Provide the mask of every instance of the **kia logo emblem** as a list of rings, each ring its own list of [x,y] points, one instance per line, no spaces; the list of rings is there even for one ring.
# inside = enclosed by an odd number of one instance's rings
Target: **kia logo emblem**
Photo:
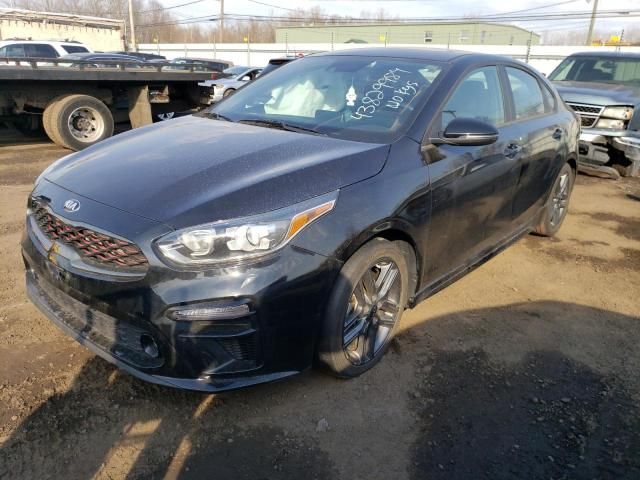
[[[78,200],[74,199],[70,199],[66,201],[65,202],[63,206],[64,210],[68,212],[75,212],[79,210],[80,208],[80,203]]]

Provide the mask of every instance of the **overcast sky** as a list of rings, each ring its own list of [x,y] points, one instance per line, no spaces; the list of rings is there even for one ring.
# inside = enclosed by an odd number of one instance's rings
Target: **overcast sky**
[[[559,0],[427,0],[383,0],[379,1],[359,0],[260,0],[254,2],[249,0],[225,0],[225,13],[265,15],[287,15],[288,9],[301,8],[309,9],[318,5],[327,13],[356,16],[364,10],[374,12],[381,8],[396,16],[403,18],[420,17],[440,17],[510,12],[528,9],[535,9],[527,13],[591,11],[593,3],[582,0],[567,1]],[[513,22],[522,27],[536,31],[551,30],[582,29],[588,27],[589,19],[581,20],[521,22]],[[170,10],[181,18],[219,13],[219,0],[203,0],[198,3]],[[632,9],[640,10],[640,0],[599,0],[599,10],[614,10],[623,12]],[[601,20],[595,26],[614,31],[633,25],[638,26],[640,22],[640,17]],[[190,0],[161,0],[166,7],[185,3]],[[561,4],[545,8],[536,8],[553,4]]]

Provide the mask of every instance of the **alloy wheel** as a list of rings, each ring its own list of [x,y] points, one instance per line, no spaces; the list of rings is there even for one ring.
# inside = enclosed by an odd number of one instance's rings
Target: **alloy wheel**
[[[563,220],[567,210],[570,192],[570,179],[568,173],[563,173],[558,179],[552,198],[551,206],[550,224],[555,227]]]
[[[392,331],[400,315],[401,281],[399,268],[391,259],[385,259],[377,262],[368,269],[357,283],[351,295],[349,303],[343,324],[343,349],[350,362],[355,365],[362,365],[371,361],[382,348],[390,337]]]

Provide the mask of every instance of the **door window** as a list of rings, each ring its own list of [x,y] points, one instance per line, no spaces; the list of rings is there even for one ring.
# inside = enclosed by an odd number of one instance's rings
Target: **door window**
[[[455,118],[471,118],[479,120],[498,126],[505,123],[505,116],[503,98],[498,72],[496,66],[490,66],[475,70],[468,74],[457,87],[442,111],[442,131]]]
[[[45,44],[25,44],[25,50],[28,57],[45,58],[57,58],[58,56],[57,52],[52,46]]]
[[[15,45],[10,45],[3,47],[0,51],[1,56],[12,57],[25,57],[25,53],[24,50],[23,45],[19,44],[13,44]]]
[[[516,120],[524,119],[545,113],[545,104],[540,86],[536,78],[520,69],[508,67],[506,69],[513,96]]]
[[[88,49],[83,46],[73,45],[62,45],[63,50],[70,54],[77,53],[88,53]]]

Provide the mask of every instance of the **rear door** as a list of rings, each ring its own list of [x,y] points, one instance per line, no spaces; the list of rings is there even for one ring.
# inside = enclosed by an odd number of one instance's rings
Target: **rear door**
[[[512,126],[519,131],[521,151],[519,155],[519,177],[514,193],[512,222],[517,226],[524,225],[531,221],[543,206],[549,189],[557,173],[554,167],[560,158],[566,158],[566,135],[565,118],[557,112],[554,95],[535,76],[523,69],[506,65],[505,70],[511,102]]]
[[[455,270],[475,261],[485,251],[491,249],[498,240],[511,232],[512,199],[519,172],[517,160],[518,152],[512,148],[519,140],[517,133],[509,124],[504,82],[497,65],[476,68],[465,74],[441,109],[439,117],[431,128],[430,137],[440,136],[452,118],[474,118],[494,125],[499,130],[499,138],[494,144],[483,146],[466,146],[438,145],[430,154],[429,172],[432,191],[432,214],[428,244],[424,249],[430,253],[426,270],[427,282],[436,281]]]
[[[26,52],[26,56],[32,58],[56,58],[59,56],[55,48],[50,45],[46,44],[25,44],[24,47]]]

